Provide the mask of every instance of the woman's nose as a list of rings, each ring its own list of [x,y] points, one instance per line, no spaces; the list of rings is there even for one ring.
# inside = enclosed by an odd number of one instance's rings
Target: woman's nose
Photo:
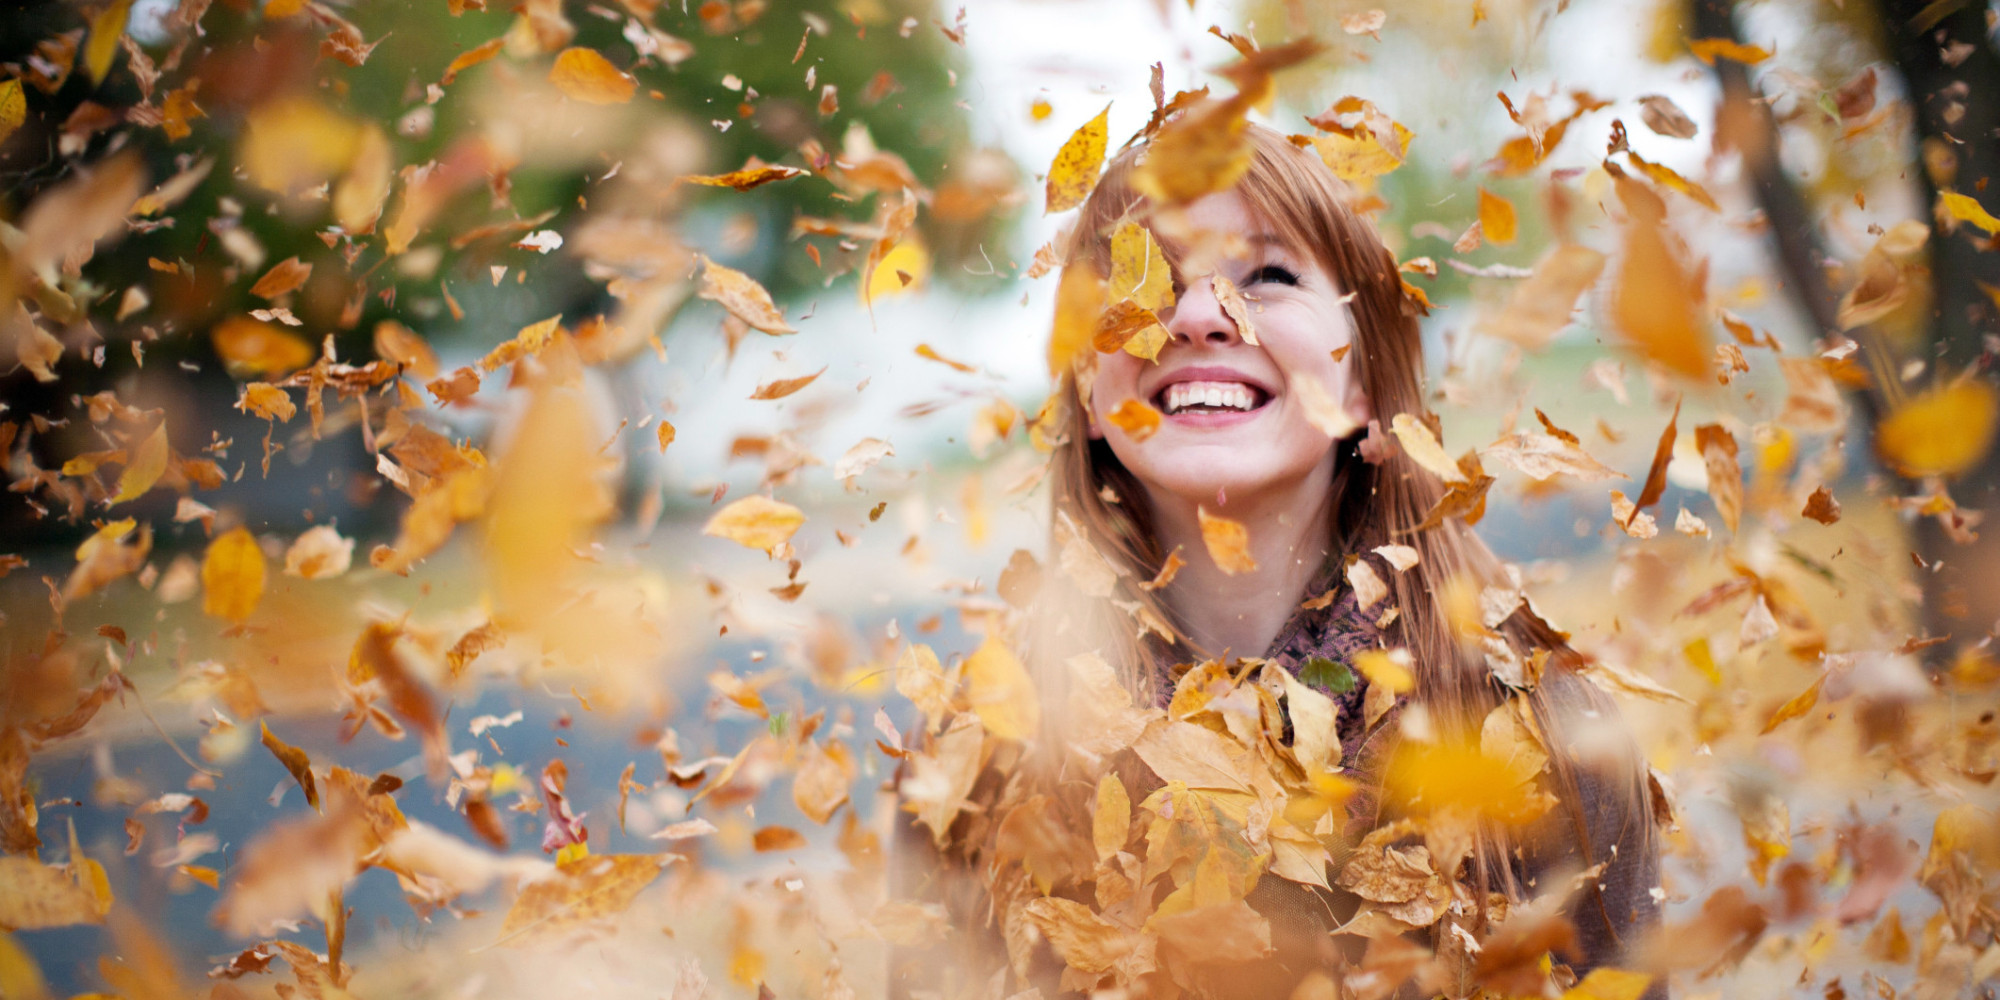
[[[1182,288],[1174,305],[1165,311],[1171,314],[1163,318],[1163,324],[1173,340],[1223,346],[1238,340],[1238,332],[1234,322],[1223,308],[1216,294],[1212,277],[1204,277]]]

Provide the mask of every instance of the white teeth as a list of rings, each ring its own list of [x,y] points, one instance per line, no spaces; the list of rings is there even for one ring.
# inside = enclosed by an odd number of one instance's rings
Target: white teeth
[[[1251,410],[1256,406],[1256,394],[1248,385],[1232,382],[1183,382],[1170,385],[1165,392],[1163,401],[1167,412],[1173,414],[1194,406],[1202,406],[1214,409]]]

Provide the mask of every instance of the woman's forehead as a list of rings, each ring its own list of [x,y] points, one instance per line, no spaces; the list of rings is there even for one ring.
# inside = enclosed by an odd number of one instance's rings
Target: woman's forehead
[[[1299,248],[1269,221],[1258,216],[1236,192],[1223,192],[1201,199],[1184,208],[1155,211],[1150,226],[1166,257],[1178,269],[1205,274],[1223,263],[1298,252]]]

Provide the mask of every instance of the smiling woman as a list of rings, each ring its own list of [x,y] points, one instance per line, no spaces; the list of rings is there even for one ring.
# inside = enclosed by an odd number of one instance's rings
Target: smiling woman
[[[1643,960],[1638,938],[1657,920],[1657,855],[1643,767],[1608,698],[1578,672],[1586,663],[1529,604],[1513,575],[1454,514],[1453,488],[1380,433],[1386,425],[1435,445],[1435,420],[1423,405],[1418,314],[1389,252],[1326,167],[1276,132],[1248,126],[1249,168],[1234,185],[1178,205],[1142,197],[1150,147],[1141,142],[1113,161],[1082,209],[1067,250],[1065,279],[1112,274],[1100,337],[1062,376],[1043,425],[1053,444],[1054,571],[1029,606],[1026,646],[1045,720],[1038,741],[992,744],[956,767],[972,809],[905,836],[902,889],[957,900],[960,926],[990,929],[955,960],[899,956],[891,982],[900,995],[991,971],[1000,964],[1044,994],[1116,988],[1135,996],[1257,997],[1499,993],[1543,995],[1591,975],[1608,996],[1664,996],[1664,987],[1628,969]],[[1128,301],[1134,227],[1172,273],[1171,291],[1145,291],[1161,330],[1126,320],[1144,304]],[[902,784],[917,809],[943,779],[936,757]],[[981,747],[961,726],[940,737]]]

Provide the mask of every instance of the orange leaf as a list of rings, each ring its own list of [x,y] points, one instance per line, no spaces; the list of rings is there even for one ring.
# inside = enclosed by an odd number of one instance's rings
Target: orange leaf
[[[637,82],[632,76],[620,70],[593,49],[572,46],[559,54],[549,74],[549,80],[569,98],[591,104],[621,104],[630,101],[636,90]]]
[[[1240,522],[1208,513],[1204,507],[1198,507],[1198,517],[1205,547],[1216,566],[1229,576],[1256,571],[1259,566],[1249,552],[1247,528]]]
[[[796,333],[796,329],[788,325],[764,287],[744,273],[716,263],[711,259],[705,259],[699,297],[719,303],[732,314],[753,328],[772,335]]]
[[[1517,236],[1518,226],[1516,210],[1512,203],[1506,199],[1493,194],[1482,186],[1478,190],[1479,199],[1478,210],[1479,220],[1484,238],[1491,243],[1502,245],[1513,243]]]
[[[296,255],[276,264],[260,278],[250,289],[251,295],[270,300],[301,288],[311,275],[312,265],[301,262]]]
[[[675,439],[677,433],[675,427],[669,422],[663,420],[658,424],[657,435],[659,447],[662,453]]]
[[[1987,382],[1965,378],[1942,388],[1930,390],[1902,404],[1877,427],[1876,448],[1891,464],[1913,476],[1956,475],[1974,467],[1989,451],[1994,437],[1996,417],[2000,417],[2000,394]]]
[[[232,375],[238,376],[287,374],[312,363],[316,353],[309,342],[276,326],[241,316],[228,318],[213,328],[211,337],[214,348]]]
[[[257,607],[265,587],[266,569],[262,552],[254,536],[245,527],[239,526],[212,541],[204,557],[201,571],[204,614],[238,623],[248,618]]]
[[[236,408],[263,418],[269,421],[288,422],[296,413],[296,407],[285,390],[269,383],[254,382],[246,385]]]
[[[759,852],[769,852],[801,849],[809,845],[804,836],[791,828],[773,825],[761,828],[754,832],[752,840],[754,849]]]
[[[1785,722],[1802,717],[1814,708],[1820,696],[1826,678],[1824,674],[1803,692],[1788,701],[1775,712],[1761,730],[1760,735],[1768,734]]]
[[[989,634],[979,648],[961,665],[965,700],[987,731],[998,738],[1021,741],[1032,738],[1039,730],[1040,706],[1033,682],[1017,656],[996,636]]]
[[[685,175],[678,180],[701,185],[731,188],[738,191],[746,191],[772,182],[785,180],[804,175],[810,171],[787,166],[758,164],[720,175]]]
[[[1162,415],[1158,410],[1142,400],[1132,398],[1123,401],[1107,415],[1108,421],[1136,442],[1144,441],[1157,432],[1162,420]]]
[[[1629,516],[1624,518],[1624,524],[1629,527],[1639,512],[1655,503],[1663,496],[1667,483],[1667,469],[1671,462],[1677,435],[1677,421],[1681,403],[1677,401],[1675,409],[1660,437],[1644,484]]]
[[[1743,44],[1728,38],[1691,39],[1688,44],[1691,52],[1705,64],[1712,65],[1717,57],[1727,58],[1746,65],[1753,65],[1771,58],[1772,52],[1759,46]]]
[[[316,810],[320,810],[320,799],[315,778],[312,772],[310,759],[303,751],[278,739],[264,722],[260,721],[261,743],[271,752],[295,779],[303,791],[309,804]]]
[[[755,400],[773,400],[783,398],[798,392],[819,377],[827,369],[823,367],[820,371],[805,376],[771,381],[760,385],[749,398]]]
[[[928,344],[920,343],[915,349],[915,353],[920,357],[940,363],[960,372],[971,374],[979,370],[974,366],[950,359],[940,354]]]
[[[442,85],[451,85],[459,74],[465,70],[494,58],[500,51],[505,41],[504,37],[492,39],[456,56],[447,67],[440,81]]]
[[[1628,180],[1619,185],[1631,215],[1625,226],[1624,260],[1610,306],[1615,323],[1633,348],[1642,355],[1678,373],[1694,379],[1708,379],[1713,348],[1701,304],[1705,296],[1696,276],[1669,246],[1656,196]]]

